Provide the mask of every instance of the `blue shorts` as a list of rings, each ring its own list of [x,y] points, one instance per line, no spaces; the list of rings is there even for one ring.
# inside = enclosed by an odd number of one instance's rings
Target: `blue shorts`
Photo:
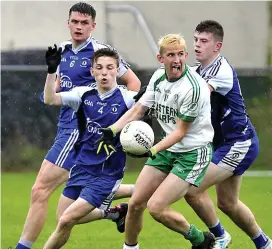
[[[230,171],[235,175],[242,175],[252,164],[258,155],[259,153],[259,142],[258,138],[256,134],[246,140],[232,140],[226,142],[216,150],[213,154],[212,162],[218,166]]]
[[[63,191],[63,195],[71,199],[76,200],[79,196],[95,207],[100,209],[107,210],[110,206],[112,201],[115,194],[119,188],[123,178],[117,180],[116,177],[104,175],[100,176],[93,175],[89,173],[85,170],[79,166],[75,166],[71,170],[69,179]]]
[[[79,132],[78,129],[72,129],[62,128],[58,127],[57,135],[54,141],[53,145],[45,157],[50,162],[68,170],[69,171],[75,163],[74,163],[76,155],[76,152],[74,146],[79,136]]]

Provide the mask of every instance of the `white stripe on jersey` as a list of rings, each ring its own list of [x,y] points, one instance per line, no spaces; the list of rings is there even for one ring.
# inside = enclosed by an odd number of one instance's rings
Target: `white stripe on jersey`
[[[75,143],[77,140],[79,135],[79,131],[76,129],[74,129],[74,130],[71,134],[68,140],[60,153],[55,163],[57,165],[61,167],[63,167],[63,165],[66,159],[73,148]]]

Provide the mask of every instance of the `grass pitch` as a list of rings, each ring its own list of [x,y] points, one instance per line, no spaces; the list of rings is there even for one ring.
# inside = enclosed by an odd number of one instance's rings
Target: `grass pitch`
[[[29,206],[31,188],[35,180],[36,173],[2,173],[2,187],[1,208],[2,210],[1,249],[14,249],[20,237],[24,222]],[[117,232],[115,224],[107,220],[104,220],[78,226],[73,229],[72,235],[64,248],[71,249],[83,249],[87,248],[94,249],[121,249],[124,239],[124,235]],[[240,199],[248,205],[256,216],[258,223],[267,234],[272,238],[272,177],[245,177],[242,185]],[[186,249],[191,248],[189,242],[184,239],[181,235],[172,232],[153,220],[146,211],[144,219],[144,227],[140,236],[140,245],[142,249]],[[233,242],[229,249],[255,249],[254,245],[248,237],[239,230],[225,215],[218,211],[220,219],[225,228],[232,236]],[[51,196],[49,204],[48,217],[44,228],[39,238],[32,249],[41,249],[56,225],[55,216],[57,203],[62,187]],[[182,200],[171,206],[176,210],[182,212],[189,222],[193,223],[199,228],[206,229],[203,223],[197,217],[185,201]],[[134,183],[138,175],[137,173],[131,173],[127,172],[123,183]],[[214,190],[213,188],[209,190],[214,201],[215,199]]]

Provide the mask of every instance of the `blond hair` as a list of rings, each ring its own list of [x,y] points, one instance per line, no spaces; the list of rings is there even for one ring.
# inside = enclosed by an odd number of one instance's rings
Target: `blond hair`
[[[187,50],[186,43],[183,37],[179,34],[169,34],[160,38],[158,42],[159,49],[159,53],[162,55],[164,49],[169,48],[180,48],[185,49],[186,52]]]

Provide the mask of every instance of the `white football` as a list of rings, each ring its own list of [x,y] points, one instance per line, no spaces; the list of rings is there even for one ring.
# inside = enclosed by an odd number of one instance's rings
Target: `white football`
[[[135,155],[140,155],[145,153],[146,152],[153,146],[154,142],[154,133],[151,127],[146,123],[142,121],[133,121],[129,123],[122,129],[120,136],[120,141],[125,151]]]

